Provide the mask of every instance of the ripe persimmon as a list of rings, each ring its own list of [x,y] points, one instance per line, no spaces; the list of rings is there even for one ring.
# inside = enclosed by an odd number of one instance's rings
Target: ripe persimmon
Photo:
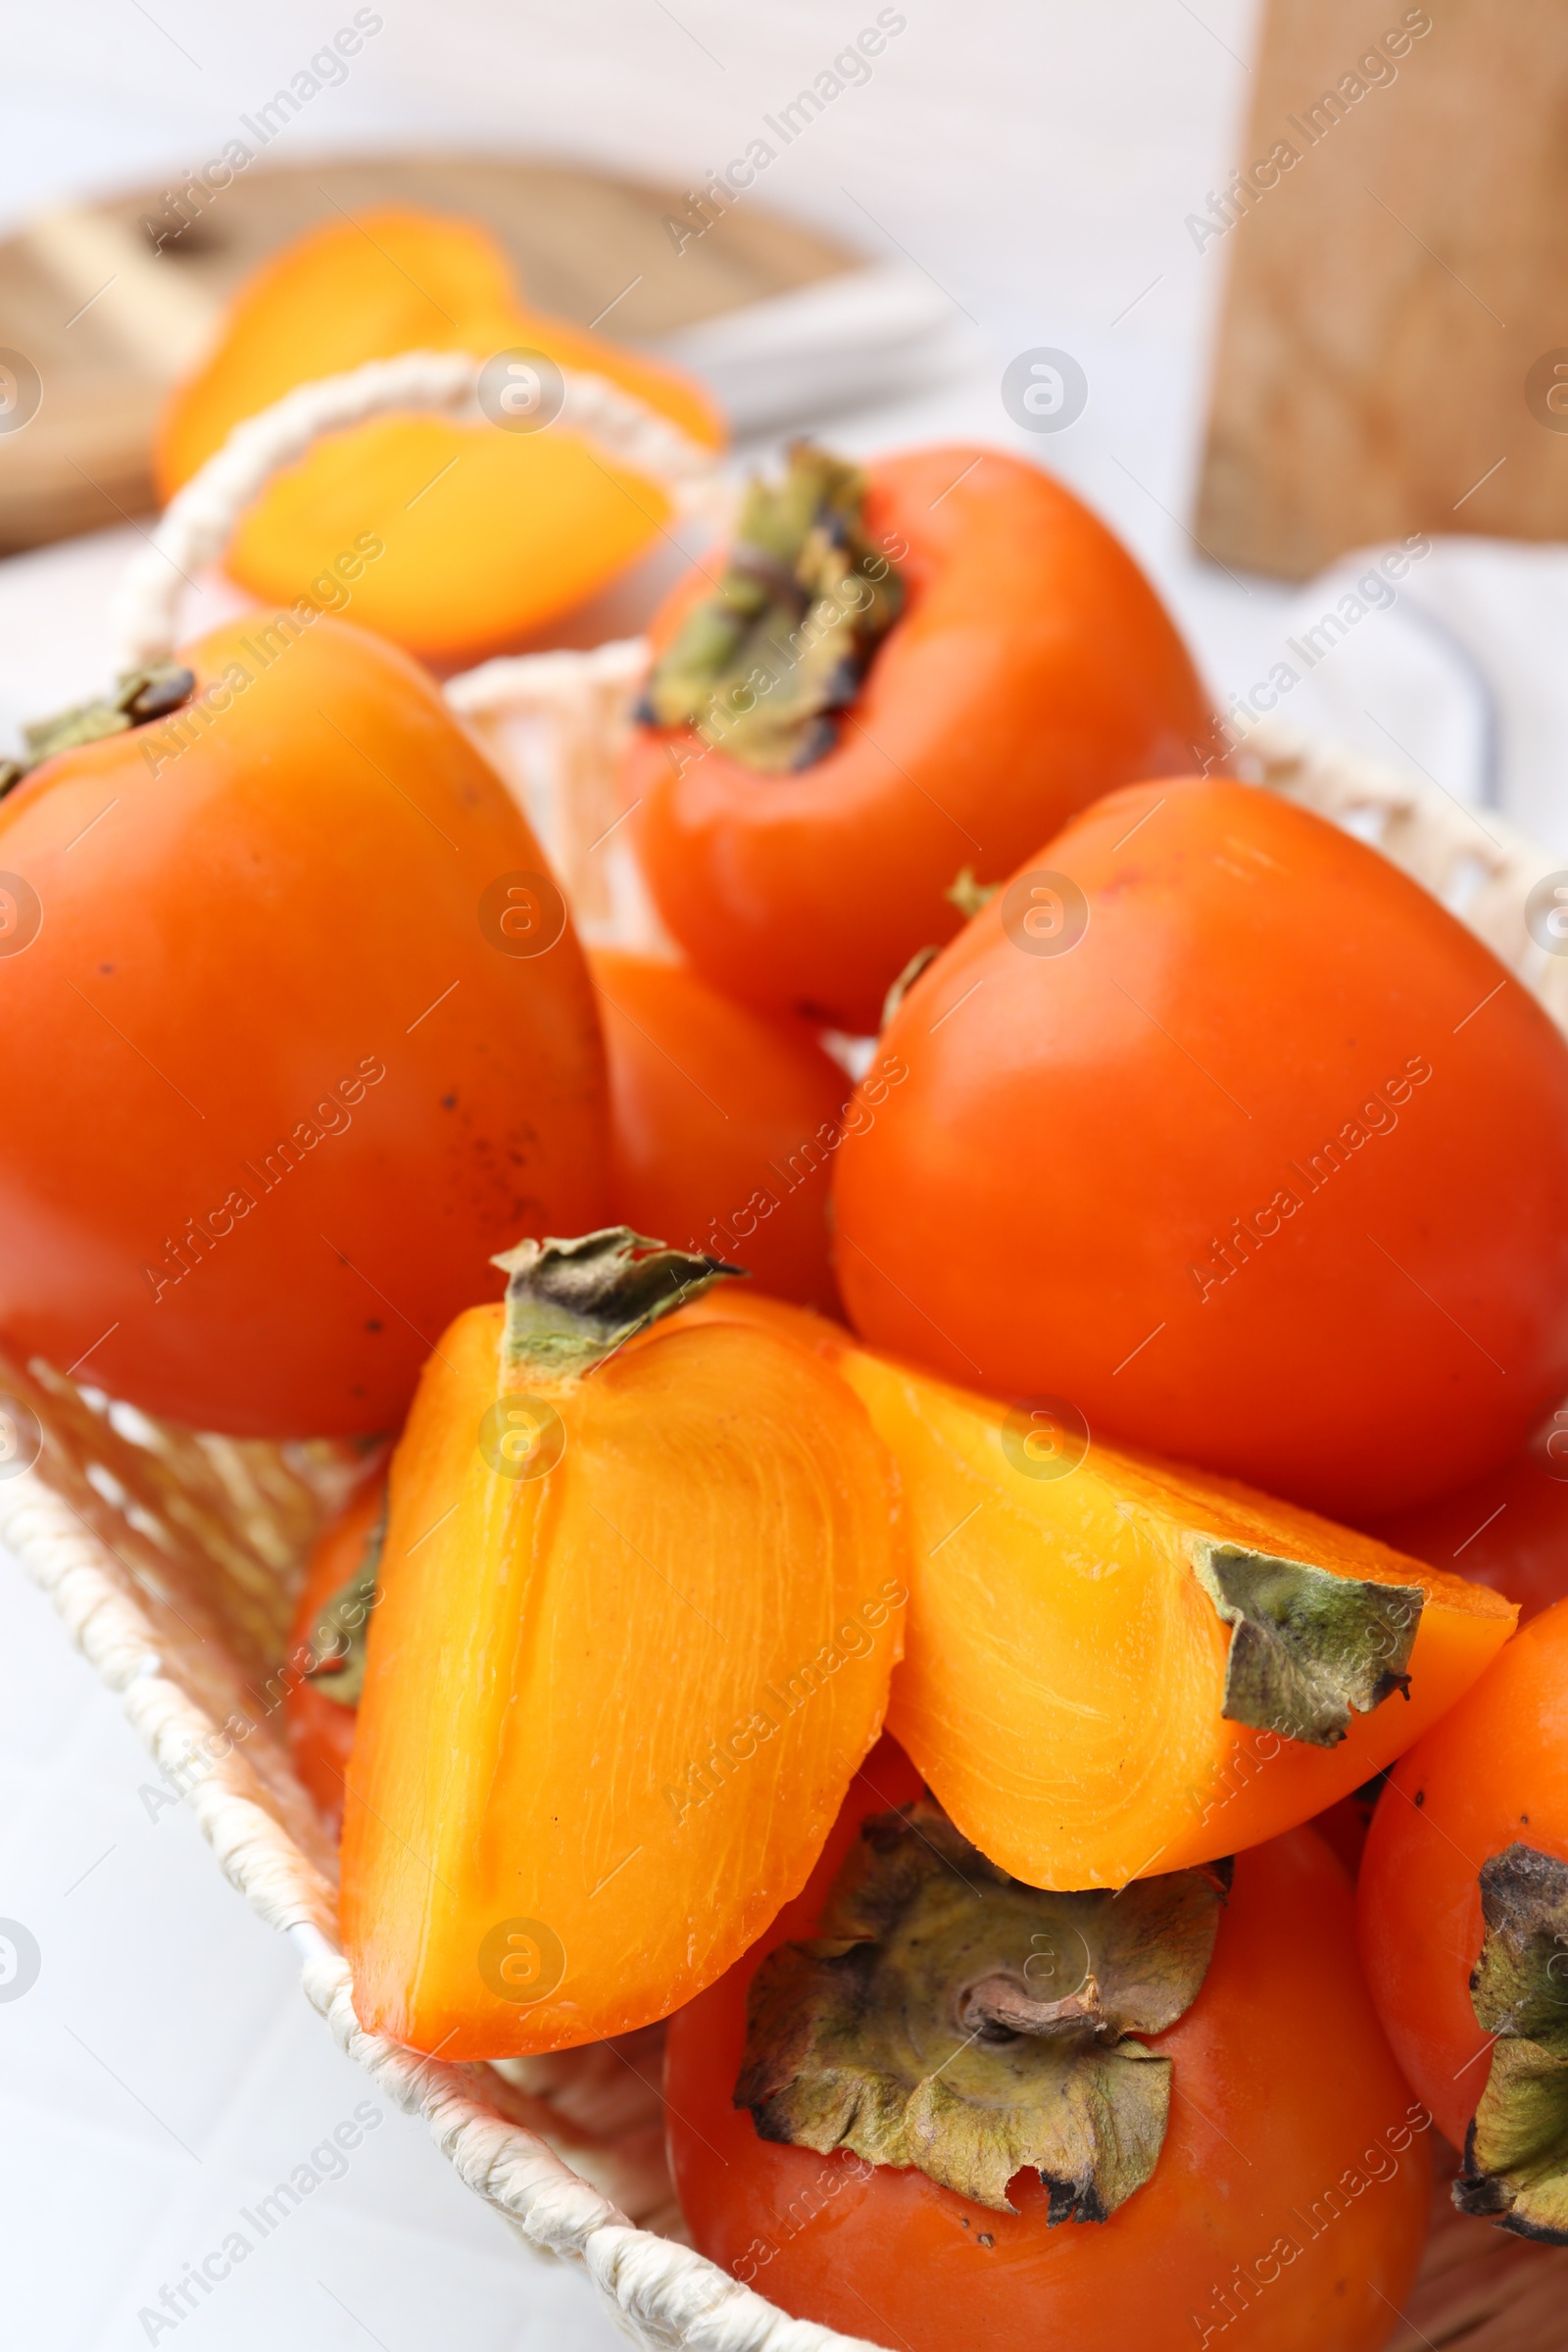
[[[1359,1795],[1370,1781],[1479,1679],[1512,1630],[1516,1611],[1495,1593],[1231,1482],[1097,1444],[1060,1409],[1006,1407],[875,1355],[827,1320],[726,1285],[681,1310],[680,1322],[746,1320],[779,1331],[825,1358],[859,1396],[898,1467],[908,1521],[911,1592],[903,1660],[894,1673],[888,1724],[963,1835],[1014,1877],[1052,1888],[1118,1886],[1148,1870],[1184,1868],[1255,1843]],[[1330,1839],[1351,1865],[1364,1822]]]
[[[652,481],[565,429],[516,430],[415,415],[377,418],[330,435],[269,484],[241,524],[224,563],[232,575],[264,600],[289,602],[321,582],[363,621],[428,658],[452,663],[495,650],[593,593],[653,543],[670,512],[666,494]],[[161,497],[169,499],[240,422],[298,385],[409,350],[530,353],[631,390],[702,445],[720,446],[724,431],[701,387],[676,370],[528,307],[496,241],[477,222],[403,207],[377,207],[352,220],[332,219],[273,253],[233,297],[215,347],[171,397],[157,435],[156,470]],[[356,540],[368,532],[377,543],[373,562],[354,563]]]
[[[1397,2059],[1446,2135],[1465,2151],[1454,2202],[1519,2234],[1568,2245],[1568,1606],[1565,1600],[1541,1614],[1505,1648],[1474,1690],[1395,1767],[1377,1806],[1360,1871],[1358,1900],[1361,1952],[1371,1992]]]
[[[1479,1480],[1425,1504],[1370,1523],[1371,1531],[1397,1549],[1494,1588],[1518,1604],[1522,1624],[1568,1595],[1568,1408],[1559,1408],[1520,1450]]]
[[[896,1479],[861,1406],[820,1358],[757,1324],[644,1327],[725,1268],[614,1230],[511,1251],[508,1301],[460,1316],[432,1355],[392,1466],[390,1512],[346,1807],[342,1916],[359,2018],[416,2047],[459,2057],[549,2050],[597,2039],[662,2018],[726,1968],[805,1882],[854,1773],[880,1730],[906,1594]]]
[[[679,586],[655,623],[656,669],[627,769],[627,801],[640,801],[640,858],[663,919],[694,966],[727,994],[767,1011],[796,1010],[858,1033],[875,1029],[885,993],[915,952],[953,937],[975,884],[999,881],[1074,810],[1112,786],[1183,764],[1208,724],[1200,685],[1173,624],[1131,556],[1074,495],[1036,467],[996,448],[937,446],[872,461],[862,472],[800,448],[780,488],[754,486],[717,590],[710,563]]]
[[[1427,2228],[1430,2117],[1401,2082],[1358,1975],[1346,1875],[1316,1837],[1302,1829],[1238,1857],[1231,1886],[1197,1872],[1143,1883],[1137,1925],[1119,1917],[1130,1896],[1045,1895],[1015,1886],[956,1841],[890,1740],[862,1768],[808,1888],[725,1976],[670,2021],[666,2052],[667,2139],[681,2207],[700,2251],[790,2313],[906,2352],[948,2352],[960,2343],[1030,2352],[1043,2342],[1159,2352],[1236,2344],[1283,2352],[1376,2352],[1412,2281]]]
[[[58,752],[0,801],[0,875],[15,921],[0,927],[0,1088],[15,1106],[0,1144],[0,1333],[23,1359],[36,1352],[150,1412],[227,1434],[271,1437],[374,1434],[397,1426],[428,1348],[455,1311],[492,1289],[489,1255],[518,1232],[590,1225],[606,1206],[609,1148],[603,1054],[589,979],[560,893],[520,809],[422,670],[389,644],[304,604],[266,622],[241,619],[184,650],[184,700],[162,717]]]
[[[910,1073],[858,1132],[853,1107],[835,1172],[837,1273],[850,1317],[868,1343],[998,1395],[1065,1399],[1091,1426],[1358,1522],[1452,1488],[1503,1461],[1568,1389],[1568,1047],[1539,1003],[1438,901],[1372,848],[1275,794],[1216,778],[1162,781],[1109,796],[1052,840],[908,990],[882,1039]]]
[[[895,1674],[888,1723],[960,1832],[1010,1875],[1042,1887],[1107,1887],[1250,1846],[1305,1820],[1388,1764],[1475,1682],[1510,1633],[1516,1612],[1497,1594],[1396,1554],[1380,1544],[1230,1482],[1099,1444],[1059,1410],[1008,1408],[846,1344],[834,1359],[897,1462],[908,1513],[911,1592],[904,1660]]]
[[[691,969],[661,959],[608,949],[588,955],[607,1050],[613,1143],[614,1214],[633,1227],[745,1265],[762,1290],[828,1312],[836,1311],[827,1217],[831,1159],[851,1083],[805,1026],[786,1017],[762,1017],[721,996]]]

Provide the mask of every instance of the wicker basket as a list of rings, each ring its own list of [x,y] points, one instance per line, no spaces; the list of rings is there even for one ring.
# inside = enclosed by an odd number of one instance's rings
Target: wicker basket
[[[358,2027],[336,1933],[335,1846],[290,1767],[277,1682],[295,1593],[313,1536],[368,1469],[364,1450],[333,1444],[278,1446],[199,1436],[162,1425],[39,1364],[0,1362],[0,1410],[22,1443],[0,1451],[0,1537],[43,1589],[175,1790],[189,1802],[225,1874],[266,1923],[294,1940],[307,1995],[342,2045],[400,2106],[424,2117],[447,2162],[535,2248],[581,2264],[635,2341],[704,2352],[850,2352],[855,2339],[786,2316],[685,2244],[662,2149],[660,2028],[551,2057],[461,2066],[430,2060]],[[482,735],[540,828],[589,933],[630,941],[650,932],[633,874],[606,863],[603,844],[615,823],[614,756],[646,655],[637,643],[491,664],[449,686],[451,702]],[[1552,863],[1488,814],[1483,822],[1407,775],[1263,725],[1238,756],[1242,771],[1371,838],[1464,918],[1568,1028],[1568,959],[1544,954],[1526,927],[1525,900]],[[1464,2343],[1470,2352],[1560,2352],[1568,2336],[1568,2252],[1531,2244],[1454,2212],[1440,2181],[1433,2237],[1408,2313],[1391,2316],[1391,2352]],[[164,541],[197,564],[222,544],[222,517],[209,511]],[[136,656],[159,650],[142,599]],[[230,485],[230,501],[250,496],[255,466]]]

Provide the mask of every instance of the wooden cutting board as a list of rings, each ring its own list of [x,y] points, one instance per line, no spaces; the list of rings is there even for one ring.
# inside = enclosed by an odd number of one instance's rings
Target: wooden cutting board
[[[1568,538],[1568,7],[1551,0],[1268,0],[1238,180],[1233,176],[1188,217],[1188,233],[1212,265],[1229,270],[1196,535],[1224,564],[1299,579],[1348,549],[1416,532],[1482,532],[1527,539]]]
[[[528,296],[543,308],[628,341],[656,338],[736,307],[794,289],[855,266],[857,256],[758,207],[738,204],[679,251],[664,220],[688,213],[688,192],[635,183],[559,165],[431,154],[249,169],[195,210],[188,227],[155,241],[180,219],[164,188],[139,189],[89,207],[45,216],[0,246],[0,341],[38,371],[42,400],[24,429],[0,432],[0,555],[103,526],[153,509],[148,457],[153,426],[168,388],[203,348],[230,292],[263,256],[316,223],[392,202],[477,217],[510,251]]]

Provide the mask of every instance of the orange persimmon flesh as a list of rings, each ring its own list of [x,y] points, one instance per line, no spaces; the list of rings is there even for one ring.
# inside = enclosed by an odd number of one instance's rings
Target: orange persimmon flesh
[[[991,1859],[1029,1884],[1067,1888],[1119,1886],[1138,1876],[1183,1869],[1271,1838],[1336,1801],[1393,1761],[1473,1684],[1512,1631],[1517,1611],[1494,1592],[1396,1554],[1383,1544],[1225,1480],[1093,1444],[1066,1476],[1019,1470],[1003,1442],[1009,1409],[848,1346],[836,1359],[898,1462],[909,1518],[911,1594],[905,1660],[895,1677],[888,1724],[956,1824]],[[1404,1697],[1396,1690],[1349,1722],[1337,1745],[1320,1745],[1225,1716],[1230,1629],[1192,1565],[1195,1538],[1375,1586],[1423,1590]]]
[[[242,519],[225,561],[230,573],[261,599],[288,603],[325,579],[362,622],[433,661],[466,660],[513,640],[599,589],[648,547],[668,517],[668,501],[657,485],[564,430],[517,431],[415,415],[382,417],[325,437],[270,484]],[[211,355],[172,395],[156,439],[156,482],[166,501],[241,422],[297,385],[408,350],[469,350],[480,358],[521,348],[624,386],[704,446],[720,447],[724,430],[710,402],[691,378],[526,306],[499,245],[477,223],[405,208],[382,208],[311,230],[270,258],[237,292]]]
[[[526,2053],[579,2044],[662,2018],[724,1972],[806,1882],[855,1771],[879,1733],[901,1637],[906,1567],[893,1472],[865,1413],[827,1363],[767,1330],[731,1323],[652,1331],[578,1381],[528,1390],[560,1415],[561,1453],[541,1477],[497,1475],[478,1439],[496,1397],[505,1310],[489,1304],[461,1315],[430,1359],[392,1468],[389,1523],[346,1809],[342,1919],[361,2022],[447,2058]],[[512,1937],[512,1977],[497,1975]]]

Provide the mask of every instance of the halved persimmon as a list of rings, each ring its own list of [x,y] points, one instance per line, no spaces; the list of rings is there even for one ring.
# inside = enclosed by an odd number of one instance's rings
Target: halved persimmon
[[[658,484],[565,429],[499,429],[495,423],[412,415],[380,417],[326,437],[270,483],[241,522],[225,562],[230,573],[257,596],[290,602],[318,583],[326,601],[431,660],[452,662],[498,648],[594,593],[654,542],[671,509]],[[159,429],[155,471],[166,501],[242,421],[298,385],[409,350],[530,353],[557,367],[598,375],[635,394],[701,445],[719,447],[724,429],[701,387],[676,370],[528,307],[497,243],[478,223],[405,207],[382,207],[314,228],[270,258],[233,298],[215,351],[172,395]]]
[[[848,1346],[836,1360],[898,1463],[909,1517],[911,1595],[905,1660],[895,1677],[888,1723],[962,1834],[1015,1878],[1061,1889],[1112,1886],[1247,1848],[1309,1817],[1388,1765],[1477,1679],[1513,1628],[1516,1611],[1499,1596],[1235,1483],[1099,1445],[1060,1406],[1006,1407]]]
[[[524,1244],[509,1255],[509,1300],[460,1316],[432,1355],[392,1468],[390,1514],[346,1811],[342,1917],[361,2021],[416,2047],[458,2057],[541,2051],[590,2041],[662,2018],[725,1970],[808,1877],[855,1770],[879,1732],[902,1633],[905,1564],[895,1478],[862,1407],[819,1357],[760,1327],[720,1322],[632,1336],[722,1269],[613,1228],[572,1243]]]
[[[910,1597],[904,1659],[895,1672],[887,1723],[961,1833],[994,1863],[1034,1886],[1079,1890],[1198,1865],[1281,1834],[1361,1788],[1455,1702],[1506,1642],[1517,1613],[1499,1594],[1397,1554],[1383,1544],[1209,1474],[1102,1446],[1059,1400],[1014,1407],[959,1390],[866,1350],[828,1321],[727,1286],[685,1309],[680,1322],[742,1320],[778,1330],[829,1362],[862,1400],[897,1465],[908,1517]]]

